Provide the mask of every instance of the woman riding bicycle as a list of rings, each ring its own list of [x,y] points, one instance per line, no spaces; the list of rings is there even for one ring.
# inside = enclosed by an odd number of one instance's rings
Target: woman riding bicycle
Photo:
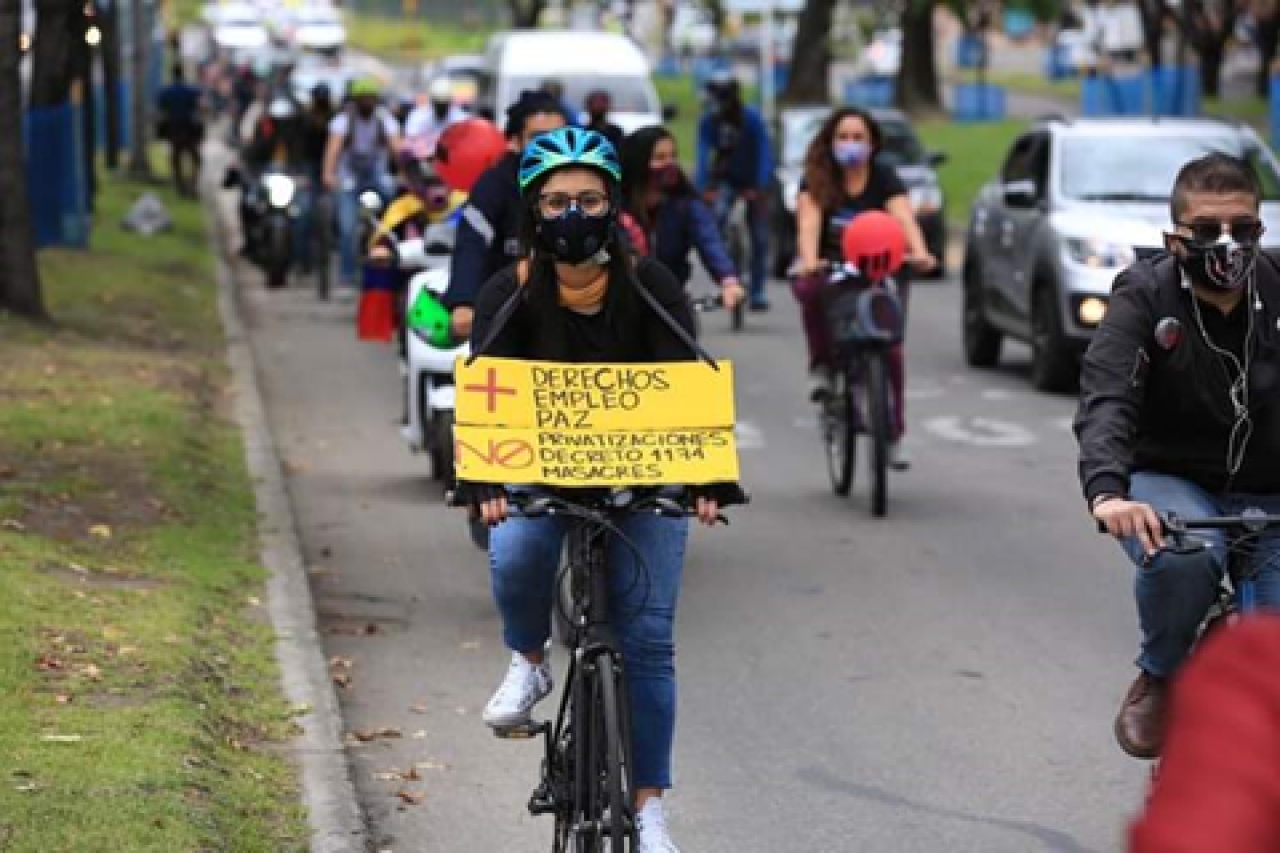
[[[520,261],[495,275],[480,289],[472,333],[473,351],[489,356],[582,363],[654,362],[692,359],[692,316],[682,288],[658,262],[630,255],[617,227],[621,169],[613,146],[597,132],[569,127],[535,136],[523,153],[518,176],[523,200]],[[671,758],[676,705],[673,628],[688,528],[687,522],[654,515],[631,515],[619,525],[638,551],[615,544],[610,550],[611,612],[621,614],[617,625],[624,657],[631,716],[640,853],[678,853],[666,832],[661,796],[671,785]],[[501,487],[459,482],[462,501],[476,507],[493,529],[490,545],[492,586],[512,659],[506,677],[483,711],[485,723],[500,728],[528,722],[532,708],[553,690],[547,649],[555,583],[567,524],[562,517],[507,518],[507,500]],[[698,516],[705,524],[715,523],[722,486],[694,490]]]
[[[678,164],[676,141],[666,127],[652,126],[639,129],[625,139],[621,149],[623,222],[636,250],[661,262],[682,285],[687,285],[692,272],[688,255],[695,248],[704,267],[721,288],[725,306],[732,309],[746,296],[732,260],[729,256],[713,215]]]
[[[923,233],[915,219],[905,185],[893,169],[874,160],[883,139],[877,121],[863,109],[847,107],[836,110],[826,121],[810,145],[805,158],[804,178],[797,200],[797,264],[792,288],[802,307],[803,324],[809,351],[811,397],[819,399],[831,391],[833,353],[820,293],[826,282],[828,265],[842,262],[841,236],[846,225],[861,212],[883,209],[897,219],[905,231],[910,262],[921,273],[934,269],[938,261],[929,253]],[[890,376],[894,398],[894,440],[890,448],[893,467],[901,469],[910,465],[902,440],[905,433],[904,393],[905,375],[903,344],[890,349]],[[905,307],[908,291],[905,281],[898,281],[899,293]]]

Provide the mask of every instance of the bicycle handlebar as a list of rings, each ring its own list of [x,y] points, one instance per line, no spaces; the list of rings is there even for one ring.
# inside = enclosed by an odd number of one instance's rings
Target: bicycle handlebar
[[[1173,512],[1158,514],[1161,524],[1161,533],[1173,535],[1198,530],[1241,530],[1247,533],[1259,533],[1270,528],[1280,527],[1280,515],[1269,515],[1258,509],[1249,508],[1238,515],[1214,516],[1186,519]],[[1097,527],[1099,533],[1109,534],[1105,524],[1099,521]]]
[[[595,517],[616,514],[641,514],[650,513],[669,518],[684,518],[697,515],[697,509],[682,488],[678,493],[672,490],[647,490],[619,489],[610,491],[593,500],[576,501],[555,493],[528,494],[507,492],[508,507],[512,515],[528,518],[536,518],[557,515],[571,515],[581,517]],[[453,507],[463,506],[457,500],[456,491],[450,490],[446,496],[446,505]],[[750,496],[742,491],[742,500],[720,505],[725,506],[750,503]],[[727,520],[722,514],[718,520],[727,524]]]

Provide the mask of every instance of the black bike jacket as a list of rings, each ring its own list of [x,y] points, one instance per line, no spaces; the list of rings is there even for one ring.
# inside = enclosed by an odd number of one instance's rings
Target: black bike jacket
[[[501,160],[480,176],[472,189],[458,226],[451,264],[449,285],[442,302],[449,308],[475,305],[482,286],[499,271],[515,261],[519,254],[518,233],[522,204],[518,178],[520,154],[508,153]]]
[[[1105,493],[1127,496],[1130,474],[1144,470],[1185,478],[1212,493],[1280,494],[1280,264],[1264,252],[1257,260],[1257,302],[1248,295],[1229,316],[1201,301],[1200,314],[1214,344],[1242,359],[1245,341],[1250,339],[1248,408],[1253,428],[1243,463],[1234,478],[1229,475],[1228,444],[1236,419],[1230,391],[1236,368],[1209,347],[1193,310],[1192,293],[1184,284],[1176,259],[1165,252],[1134,263],[1116,278],[1107,314],[1092,339],[1082,365],[1080,402],[1074,426],[1080,449],[1079,478],[1087,501]]]

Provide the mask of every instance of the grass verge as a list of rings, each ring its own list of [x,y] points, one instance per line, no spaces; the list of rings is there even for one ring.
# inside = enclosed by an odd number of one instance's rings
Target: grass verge
[[[122,231],[118,222],[139,190],[106,175],[102,183],[91,251],[43,251],[40,264],[56,329],[43,329],[0,315],[0,601],[0,816],[0,848],[13,853],[61,851],[300,851],[306,848],[305,826],[292,770],[277,749],[294,724],[278,688],[272,634],[260,610],[264,573],[256,561],[256,516],[239,434],[227,419],[228,384],[211,261],[198,206],[159,191],[175,218],[174,231],[148,239]]]
[[[488,38],[494,29],[479,21],[470,24],[433,19],[413,21],[358,13],[349,10],[344,14],[350,46],[390,61],[404,63],[425,61],[451,55],[483,52]]]
[[[939,177],[947,202],[948,220],[953,229],[963,229],[967,222],[971,205],[981,187],[994,178],[1013,141],[1029,125],[1026,120],[1016,119],[979,123],[959,123],[944,119],[919,123],[917,130],[926,149],[947,153],[947,160],[939,169]]]

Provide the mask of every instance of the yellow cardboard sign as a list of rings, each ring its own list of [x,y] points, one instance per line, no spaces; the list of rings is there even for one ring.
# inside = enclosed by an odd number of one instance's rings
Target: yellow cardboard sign
[[[739,475],[734,426],[733,371],[730,362],[719,362],[720,371],[698,362],[623,364],[570,364],[485,357],[468,366],[460,358],[455,369],[456,404],[455,455],[458,478],[478,482],[572,486],[601,486],[689,484],[737,480]]]

